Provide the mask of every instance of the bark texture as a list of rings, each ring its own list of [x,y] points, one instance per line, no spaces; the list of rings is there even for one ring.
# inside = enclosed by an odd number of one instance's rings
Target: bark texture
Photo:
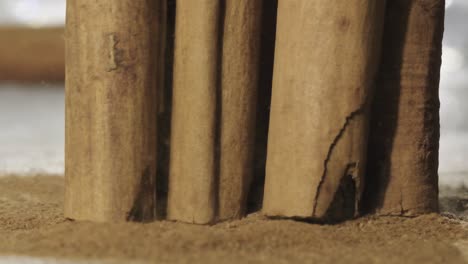
[[[226,0],[223,36],[223,46],[221,71],[221,104],[218,110],[221,111],[220,130],[220,147],[219,160],[220,164],[219,179],[219,220],[224,220],[242,217],[245,212],[248,193],[254,168],[253,167],[257,94],[258,81],[260,68],[259,62],[260,54],[262,0]]]
[[[365,166],[369,98],[374,81],[378,59],[385,1],[362,0],[342,1],[338,2],[325,0],[280,0],[278,6],[277,34],[267,162],[263,213],[273,217],[292,217],[331,221],[345,219],[355,216],[363,187],[362,178]]]
[[[445,4],[444,0],[396,0],[388,2],[385,21],[384,42],[378,84],[372,111],[367,184],[364,203],[366,210],[388,215],[414,215],[438,211],[438,178],[439,102],[438,94]]]
[[[69,218],[81,220],[106,221],[146,221],[154,219],[156,210],[156,161],[157,91],[162,83],[162,62],[164,45],[165,1],[127,0],[117,1],[69,0],[67,7],[66,50],[66,171],[65,215]]]
[[[256,98],[258,71],[258,59],[261,4],[260,0],[250,1],[246,0],[238,1],[231,0],[221,1],[210,0],[190,1],[178,0],[176,10],[176,28],[172,124],[168,211],[169,219],[201,224],[241,217],[244,213],[252,169],[253,151],[253,141],[255,136]]]

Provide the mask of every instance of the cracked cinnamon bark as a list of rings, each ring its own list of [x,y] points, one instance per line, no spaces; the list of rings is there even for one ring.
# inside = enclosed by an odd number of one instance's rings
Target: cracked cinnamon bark
[[[378,61],[383,19],[384,1],[358,0],[336,2],[323,0],[317,1],[302,0],[300,1],[279,1],[278,11],[277,36],[271,110],[263,213],[272,217],[286,217],[310,219],[320,221],[336,221],[354,217],[357,213],[363,186],[363,174],[366,162],[368,119],[368,112]]]

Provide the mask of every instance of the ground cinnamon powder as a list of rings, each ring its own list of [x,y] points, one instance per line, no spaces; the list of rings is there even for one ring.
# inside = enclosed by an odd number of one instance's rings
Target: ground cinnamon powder
[[[323,225],[287,220],[269,220],[256,213],[241,220],[221,223],[213,226],[202,226],[163,221],[146,224],[132,223],[121,223],[109,224],[73,221],[63,218],[63,177],[51,176],[23,177],[0,177],[0,255],[12,255],[83,260],[112,260],[112,263],[127,263],[133,261],[148,263],[156,262],[185,263],[273,263],[341,263],[461,263],[465,261],[462,253],[467,252],[468,231],[465,222],[433,214],[414,218],[388,217],[375,218],[365,217],[335,225]]]

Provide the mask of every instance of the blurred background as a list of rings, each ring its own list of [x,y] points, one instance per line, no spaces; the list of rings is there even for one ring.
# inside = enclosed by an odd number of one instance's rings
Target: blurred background
[[[65,0],[0,0],[0,174],[35,174],[39,173],[62,174],[64,170],[64,62],[63,29],[65,18]],[[468,185],[468,65],[467,61],[468,47],[468,0],[447,0],[446,27],[444,41],[440,96],[441,100],[441,110],[440,181],[442,185],[453,186]]]
[[[39,173],[62,174],[64,170],[64,53],[63,28],[65,19],[65,0],[0,0],[0,174],[34,174]]]
[[[468,188],[468,75],[468,65],[467,61],[468,55],[468,0],[446,0],[446,8],[445,29],[443,45],[443,51],[440,88],[441,114],[441,120],[440,163],[439,171],[441,184],[451,186],[459,186],[463,183]]]

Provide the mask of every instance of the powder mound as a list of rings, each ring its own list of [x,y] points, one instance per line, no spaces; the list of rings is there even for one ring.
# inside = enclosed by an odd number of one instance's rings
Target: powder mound
[[[386,217],[377,218],[365,217],[335,225],[320,225],[288,220],[269,220],[257,213],[237,221],[223,223],[212,226],[201,226],[165,221],[144,224],[132,223],[114,223],[110,224],[70,221],[62,217],[63,197],[63,177],[44,176],[30,177],[0,177],[0,255],[13,255],[84,260],[115,260],[115,263],[127,263],[131,261],[146,263],[162,262],[181,263],[236,263],[243,262],[266,263],[304,263],[308,262],[333,263],[464,263],[463,252],[467,251],[468,231],[467,224],[458,220],[433,214],[414,218]]]

